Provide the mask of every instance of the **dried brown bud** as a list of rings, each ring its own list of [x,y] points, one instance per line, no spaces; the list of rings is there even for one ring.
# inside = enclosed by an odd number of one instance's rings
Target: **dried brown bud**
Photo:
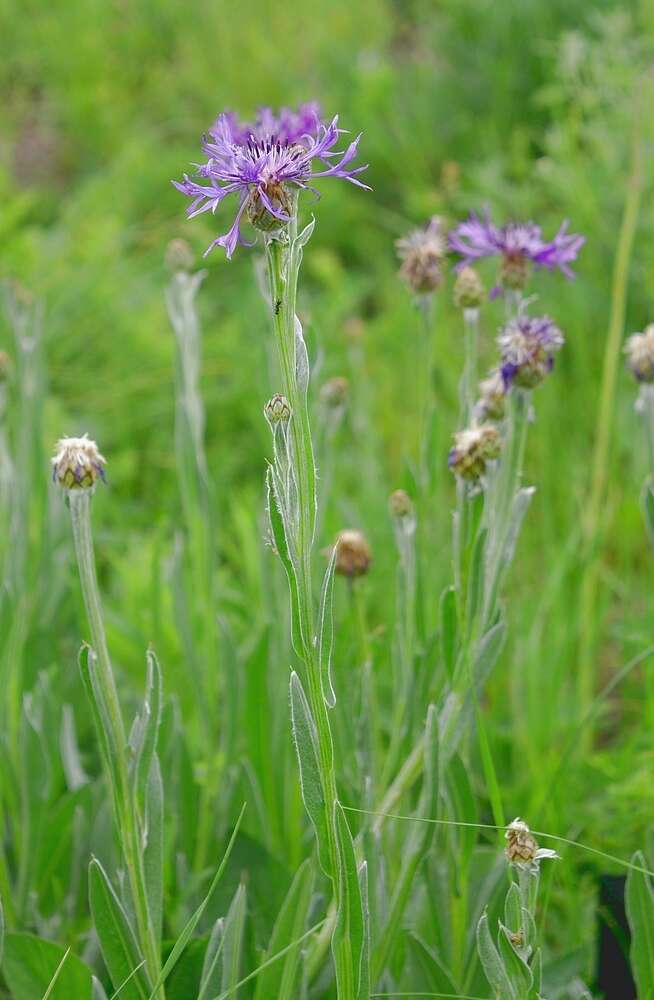
[[[397,489],[389,496],[389,511],[393,517],[402,518],[410,516],[413,512],[413,505],[410,497],[403,489]]]
[[[505,834],[506,843],[505,854],[509,862],[537,872],[540,860],[546,858],[558,859],[558,855],[554,850],[539,848],[538,844],[526,823],[517,817],[508,827]]]
[[[364,575],[368,571],[372,558],[370,548],[364,536],[360,531],[353,529],[345,529],[340,532],[335,542],[336,554],[335,569],[337,573],[352,578]]]
[[[454,303],[457,308],[464,309],[476,309],[480,307],[484,300],[485,296],[485,290],[483,284],[476,271],[471,266],[465,266],[458,271],[455,282],[453,294]]]

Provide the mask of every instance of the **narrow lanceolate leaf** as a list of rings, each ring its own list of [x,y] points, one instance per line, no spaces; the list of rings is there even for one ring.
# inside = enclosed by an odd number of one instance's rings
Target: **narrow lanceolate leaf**
[[[483,596],[485,579],[485,562],[487,531],[484,527],[478,531],[474,544],[471,561],[465,615],[469,624],[474,621],[481,606]]]
[[[163,807],[164,789],[158,756],[156,752],[151,759],[149,778],[146,791],[144,822],[144,840],[143,857],[149,916],[156,933],[157,944],[161,944],[163,900],[163,828],[164,818]]]
[[[101,982],[93,975],[92,982],[92,993],[91,1000],[108,1000],[106,992]]]
[[[517,542],[525,515],[536,491],[534,487],[524,487],[519,489],[513,499],[507,533],[502,554],[502,560],[507,569],[514,558]]]
[[[312,860],[307,859],[297,871],[274,925],[266,957],[271,957],[301,937],[306,926],[312,895],[314,880]],[[300,950],[299,945],[287,952],[283,962],[275,963],[264,970],[258,978],[255,993],[255,1000],[268,1000],[273,997],[283,1000],[295,1000],[297,993],[297,984]]]
[[[435,992],[456,996],[457,991],[456,984],[443,964],[435,953],[413,932],[409,932],[407,939],[409,946],[409,950],[422,977],[421,988]]]
[[[633,974],[637,984],[639,1000],[654,1000],[654,894],[651,882],[648,876],[641,872],[631,869],[628,874],[625,899],[627,915],[632,935],[630,956]],[[632,860],[635,865],[646,868],[646,862],[642,853],[637,851]]]
[[[286,528],[282,514],[281,499],[279,492],[275,485],[275,473],[271,465],[267,472],[267,503],[272,541],[279,556],[287,576],[290,594],[291,614],[291,637],[293,648],[297,655],[302,657],[304,645],[301,629],[297,580],[287,541]]]
[[[359,867],[358,873],[363,916],[363,944],[361,960],[359,987],[357,1000],[369,1000],[371,984],[370,965],[370,916],[368,890],[368,866],[364,860]]]
[[[337,550],[334,545],[324,578],[322,588],[319,608],[317,640],[322,690],[324,700],[329,708],[333,708],[337,702],[332,682],[331,671],[331,664],[333,645],[333,596],[334,574]]]
[[[112,729],[105,706],[98,687],[95,675],[97,662],[96,654],[91,647],[85,644],[80,649],[78,660],[81,678],[91,710],[103,758],[111,779],[111,785],[114,798],[114,808],[117,813],[120,807],[116,799],[118,784],[118,776],[116,767],[117,751],[112,738]]]
[[[142,957],[126,913],[110,883],[109,879],[98,859],[92,859],[89,868],[89,894],[90,906],[103,957],[115,988],[124,983],[135,969],[142,964]],[[121,993],[122,1000],[147,1000],[150,991],[145,973],[142,969],[130,979]]]
[[[130,739],[134,755],[133,774],[133,788],[138,806],[142,811],[145,807],[145,802],[153,757],[155,753],[162,706],[162,682],[160,665],[156,656],[152,650],[148,650],[146,657],[147,662],[146,689],[142,708],[135,721]]]
[[[199,906],[187,922],[175,944],[152,990],[149,995],[148,1000],[154,1000],[160,988],[167,978],[179,959],[187,945],[211,898],[221,878],[229,858],[241,824],[245,808],[244,803],[220,864],[205,897]]]
[[[48,1000],[51,996],[65,964],[70,954],[71,951],[70,946],[64,954],[43,996],[43,1000]]]
[[[654,547],[654,481],[648,479],[643,486],[641,494],[641,503],[646,531],[651,546]]]
[[[222,953],[222,969],[221,986],[223,991],[234,990],[239,980],[239,975],[242,952],[246,913],[246,888],[241,884],[238,888],[225,919]]]
[[[493,941],[489,930],[487,913],[483,913],[477,927],[477,941],[479,957],[487,979],[494,992],[495,1000],[518,1000],[501,958]]]
[[[341,803],[335,802],[335,824],[337,836],[339,865],[337,888],[337,916],[332,941],[339,995],[346,997],[352,996],[359,1000],[361,983],[366,981],[366,975],[362,976],[363,958],[366,950],[364,917],[359,878],[353,841]]]
[[[441,656],[448,675],[452,679],[456,662],[458,635],[456,592],[455,587],[449,586],[443,591],[440,601],[440,646]]]
[[[221,960],[224,937],[224,918],[219,918],[215,923],[208,941],[203,962],[198,1000],[209,1000],[220,993],[222,967]]]
[[[512,943],[510,937],[511,931],[500,922],[498,940],[499,952],[508,977],[512,985],[515,994],[517,998],[527,997],[533,985],[533,977],[531,971],[526,963],[521,957]]]
[[[329,860],[329,845],[325,813],[325,805],[320,776],[318,749],[318,738],[315,723],[298,675],[293,671],[291,675],[290,686],[291,715],[293,736],[297,752],[300,774],[301,792],[304,804],[315,831],[317,843],[319,861],[324,873],[331,876],[331,868]]]

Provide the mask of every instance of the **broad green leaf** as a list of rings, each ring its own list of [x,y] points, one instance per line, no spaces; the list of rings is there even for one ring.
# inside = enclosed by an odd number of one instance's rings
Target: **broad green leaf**
[[[314,879],[312,860],[307,859],[299,868],[293,880],[275,923],[265,958],[271,957],[301,936],[305,928],[311,902]],[[258,977],[255,993],[255,1000],[268,1000],[271,996],[283,1000],[294,1000],[300,955],[299,947],[288,952],[284,961],[270,966]]]
[[[129,980],[128,976],[144,961],[126,913],[98,859],[93,859],[89,866],[89,897],[91,910],[103,957],[111,978],[114,989],[128,981],[121,993],[121,1000],[147,1000],[149,991],[146,974],[143,968]]]
[[[12,1000],[43,1000],[47,994],[49,1000],[92,1000],[92,978],[90,969],[74,955],[70,953],[62,965],[67,950],[56,943],[24,933],[6,933],[5,950],[2,969]],[[59,973],[53,984],[53,980],[59,968]]]
[[[484,912],[477,926],[477,942],[479,956],[487,979],[494,992],[496,1000],[522,1000],[516,994],[497,949],[492,939],[488,925],[488,915]]]
[[[294,670],[291,675],[290,690],[292,729],[299,764],[301,791],[304,804],[315,831],[320,864],[325,874],[330,875],[329,848],[323,793],[320,778],[318,751],[318,738],[314,720],[300,680]]]
[[[336,697],[333,686],[331,672],[331,664],[333,644],[333,596],[334,574],[337,553],[337,549],[335,545],[332,550],[329,562],[324,577],[321,593],[318,618],[318,633],[317,640],[322,691],[325,702],[330,709],[336,705]]]
[[[187,945],[211,898],[216,887],[222,876],[238,833],[246,806],[244,803],[237,820],[221,862],[205,897],[199,906],[187,922],[175,944],[147,1000],[154,1000],[160,988],[172,971]]]
[[[642,872],[630,869],[627,879],[625,899],[626,910],[632,936],[630,956],[633,974],[638,988],[638,1000],[654,1000],[654,894],[650,878]],[[646,862],[642,852],[637,852],[632,859],[633,864],[646,868]]]
[[[453,678],[456,660],[458,641],[458,625],[457,614],[456,591],[454,587],[450,586],[443,591],[440,601],[440,644],[441,656],[449,678]]]
[[[222,968],[221,987],[223,991],[234,989],[239,980],[239,976],[243,945],[243,937],[245,925],[247,897],[245,887],[241,884],[238,888],[226,917],[224,926],[222,946]]]
[[[359,990],[362,980],[362,962],[365,950],[364,918],[359,879],[354,846],[350,830],[342,806],[336,801],[335,806],[335,823],[337,836],[339,865],[337,888],[337,907],[336,922],[332,939],[332,945],[340,989],[344,982],[351,982],[354,997],[359,998]]]

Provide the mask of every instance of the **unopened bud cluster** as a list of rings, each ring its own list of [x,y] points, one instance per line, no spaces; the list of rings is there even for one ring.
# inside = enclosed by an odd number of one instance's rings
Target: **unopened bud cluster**
[[[489,422],[457,432],[454,436],[454,445],[448,455],[448,466],[457,477],[471,481],[479,480],[486,471],[487,463],[498,458],[501,450],[501,442],[500,433],[497,427]]]
[[[434,292],[441,284],[443,279],[442,268],[447,248],[446,240],[443,231],[442,220],[434,215],[425,228],[414,230],[396,242],[397,253],[401,261],[400,276],[413,291],[422,295]]]
[[[335,571],[351,579],[366,574],[370,566],[372,558],[370,547],[363,533],[355,529],[344,529],[338,534],[335,544],[336,554]]]
[[[290,419],[292,411],[291,406],[287,398],[281,394],[275,394],[266,404],[264,408],[264,415],[266,419],[271,426],[287,423]]]
[[[476,271],[471,266],[464,266],[459,270],[454,284],[453,297],[455,306],[460,309],[478,309],[484,301],[485,293],[483,284]]]
[[[399,519],[403,519],[409,517],[413,514],[413,504],[408,494],[403,489],[397,489],[389,496],[389,510],[392,516]]]
[[[60,439],[57,444],[55,454],[52,460],[52,470],[53,480],[66,490],[90,490],[94,489],[99,479],[105,479],[104,469],[106,462],[104,458],[99,452],[96,443],[85,434],[82,438],[69,437]]]
[[[627,365],[634,376],[639,382],[648,383],[654,382],[654,324],[649,324],[643,332],[634,333],[627,339],[624,350],[627,357]]]

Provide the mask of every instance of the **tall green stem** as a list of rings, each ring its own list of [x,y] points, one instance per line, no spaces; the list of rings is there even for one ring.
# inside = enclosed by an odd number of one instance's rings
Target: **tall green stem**
[[[90,515],[91,491],[87,489],[72,489],[67,492],[72,524],[74,543],[83,595],[95,657],[93,669],[107,724],[108,731],[105,735],[109,742],[112,757],[109,777],[114,785],[113,792],[116,825],[127,869],[139,939],[150,980],[154,983],[159,976],[161,964],[156,935],[150,916],[143,859],[143,850],[135,805],[130,787],[126,734],[107,644],[95,564]],[[163,1000],[164,992],[162,986],[156,995]]]

